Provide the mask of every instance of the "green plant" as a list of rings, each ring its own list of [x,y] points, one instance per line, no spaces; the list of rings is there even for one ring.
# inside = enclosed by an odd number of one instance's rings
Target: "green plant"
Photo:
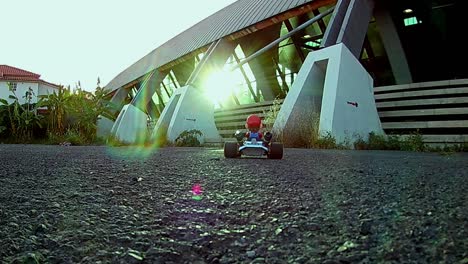
[[[16,134],[16,124],[15,119],[13,116],[14,107],[15,107],[14,103],[10,104],[8,102],[6,99],[0,98],[0,108],[1,120],[2,124],[3,124],[7,125],[2,127],[5,127],[7,131],[9,127],[11,134]]]
[[[383,150],[387,149],[387,141],[385,135],[379,134],[374,133],[376,132],[370,132],[369,134],[368,145],[368,149],[375,150]]]
[[[465,143],[461,143],[459,146],[459,151],[462,152],[468,152],[468,142],[463,142]]]
[[[199,142],[198,137],[203,135],[203,134],[200,130],[194,129],[190,129],[192,130],[186,130],[181,133],[176,139],[175,142],[176,146],[181,147],[181,146],[188,147],[197,147],[201,145],[200,140]]]
[[[2,112],[7,112],[10,125],[11,133],[10,133],[15,139],[23,142],[32,140],[34,128],[37,127],[42,127],[41,122],[42,116],[37,114],[37,109],[41,104],[41,100],[37,103],[32,102],[35,94],[32,88],[30,86],[23,97],[25,100],[25,104],[20,104],[18,97],[16,94],[16,89],[11,83],[7,82],[9,89],[12,94],[8,97],[14,101],[10,105],[6,99],[0,99],[0,103],[2,104]],[[6,107],[6,111],[4,110]]]
[[[81,135],[79,130],[73,129],[69,129],[65,132],[64,137],[65,141],[70,143],[73,145],[83,145],[87,143],[86,138]]]
[[[131,144],[127,144],[119,139],[119,138],[114,135],[109,135],[106,139],[105,141],[108,146],[115,147],[124,146],[128,146]]]
[[[59,135],[63,135],[65,132],[65,118],[68,106],[68,102],[69,102],[71,98],[70,91],[62,86],[61,85],[56,93],[55,91],[51,94],[38,96],[43,100],[42,105],[47,107],[48,111],[48,131],[55,134]]]
[[[61,143],[65,141],[63,135],[59,135],[55,133],[49,131],[48,133],[47,131],[47,139],[46,144],[52,145],[56,145]]]
[[[328,149],[335,148],[345,149],[349,148],[350,141],[348,140],[343,144],[337,144],[336,140],[330,132],[320,134],[319,126],[320,122],[320,113],[314,111],[310,109],[302,109],[302,113],[295,112],[290,118],[285,129],[288,133],[284,133],[284,130],[280,130],[276,129],[273,133],[276,140],[283,143],[287,147],[312,148]],[[276,120],[279,109],[276,105],[279,104],[279,101],[273,105],[268,112],[265,112],[265,116],[267,120],[273,120],[272,123]],[[310,117],[310,119],[305,120],[305,117]]]
[[[401,150],[408,151],[425,151],[427,148],[424,143],[422,135],[420,134],[418,130],[409,134],[401,143]]]
[[[391,150],[400,150],[401,148],[401,143],[400,138],[396,135],[388,135],[387,138],[386,145],[386,149]]]
[[[264,116],[262,122],[266,131],[272,131],[273,126],[275,121],[276,121],[278,115],[281,108],[281,103],[280,99],[276,98],[273,100],[273,104],[270,106],[268,111],[263,111]]]
[[[336,145],[336,140],[331,133],[332,132],[328,132],[321,136],[318,136],[312,143],[312,147],[322,149],[331,149],[338,148],[337,143]]]

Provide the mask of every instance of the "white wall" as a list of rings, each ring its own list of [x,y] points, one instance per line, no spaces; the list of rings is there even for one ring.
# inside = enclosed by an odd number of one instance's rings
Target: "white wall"
[[[147,129],[147,114],[142,111],[138,108],[131,104],[126,104],[122,109],[112,127],[110,133],[122,142],[131,144],[136,143],[143,143],[146,138],[148,132]]]
[[[23,98],[30,87],[33,89],[34,95],[32,100],[31,103],[35,103],[37,102],[37,98],[39,87],[38,89],[39,84],[37,83],[25,82],[15,82],[17,83],[17,87],[15,93],[18,98],[20,104],[22,104],[26,103],[26,98]],[[5,99],[10,103],[11,103],[15,100],[9,98],[10,95],[14,94],[10,91],[6,81],[1,81],[0,84],[0,98]]]
[[[38,88],[38,92],[37,95],[47,95],[55,93],[58,93],[58,88],[55,86],[47,85],[49,84],[40,83]]]

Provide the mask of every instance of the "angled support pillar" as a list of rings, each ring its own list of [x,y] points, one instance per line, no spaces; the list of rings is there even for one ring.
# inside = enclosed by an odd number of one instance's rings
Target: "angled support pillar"
[[[373,91],[373,80],[353,54],[343,43],[336,45],[310,53],[299,72],[293,85],[284,101],[273,127],[274,134],[283,135],[284,144],[290,144],[305,135],[312,135],[313,131],[318,129],[320,137],[329,134],[335,138],[337,143],[350,143],[360,138],[367,141],[370,131],[379,134],[384,134],[377,111]]]
[[[403,48],[397,31],[394,23],[384,2],[380,3],[376,7],[375,13],[375,17],[377,25],[381,34],[382,40],[392,69],[393,75],[395,79],[396,84],[407,84],[413,82],[412,77],[405,53]]]
[[[97,138],[105,139],[106,138],[110,135],[111,135],[111,131],[114,124],[114,121],[102,115],[99,115],[97,121],[97,129],[96,134]]]
[[[187,82],[190,75],[193,71],[195,67],[195,60],[196,59],[192,58],[184,62],[177,65],[172,68],[174,75],[180,85],[180,86],[184,86]]]
[[[334,11],[332,18],[324,35],[321,47],[328,47],[340,43],[344,43],[355,57],[359,59],[364,41],[365,35],[367,34],[369,22],[371,21],[374,7],[374,0],[339,0]]]
[[[130,91],[130,89],[119,88],[112,98],[111,99],[109,103],[109,107],[113,114],[115,114],[120,111],[125,104],[126,99]]]
[[[157,122],[152,134],[153,141],[158,142],[165,139],[174,142],[181,133],[186,130],[197,129],[203,134],[199,139],[200,143],[211,142],[221,142],[222,139],[215,125],[214,118],[214,104],[205,96],[204,91],[203,83],[206,77],[214,70],[221,69],[234,50],[235,45],[227,40],[221,39],[212,44],[201,61],[193,71],[185,86],[175,90]]]
[[[125,99],[128,97],[129,89],[119,88],[111,99],[107,106],[110,110],[111,114],[114,115],[121,110],[125,103]],[[112,128],[114,124],[114,120],[108,118],[104,116],[100,115],[97,121],[97,138],[107,138],[111,133]]]
[[[115,136],[119,140],[123,142],[132,144],[137,143],[142,143],[146,138],[148,133],[147,122],[148,117],[147,112],[147,107],[152,98],[153,95],[166,75],[167,74],[155,70],[146,76],[138,92],[131,102],[131,103],[124,106],[117,119],[110,133]]]

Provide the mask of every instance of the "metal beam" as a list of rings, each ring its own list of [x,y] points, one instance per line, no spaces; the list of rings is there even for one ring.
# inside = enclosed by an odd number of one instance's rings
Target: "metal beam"
[[[161,83],[166,93],[169,98],[171,97],[171,93],[170,95],[165,84],[164,83],[163,81],[162,83]]]
[[[305,57],[298,42],[300,42],[299,41],[296,35],[291,36],[291,38],[292,40],[298,55],[302,63],[305,61]],[[284,22],[286,27],[287,28],[289,32],[292,32],[294,30],[292,25],[291,24],[289,20],[285,20]]]
[[[273,59],[274,61],[275,67],[276,65],[276,70],[278,71],[280,76],[282,80],[282,86],[283,94],[286,94],[289,90],[289,88],[286,82],[286,80],[285,76],[282,71],[277,61]],[[286,89],[286,93],[285,91]]]
[[[296,28],[292,31],[279,38],[256,52],[233,67],[231,70],[234,70],[238,68],[244,64],[254,59],[265,52],[274,47],[284,40],[288,38],[305,28],[316,22],[324,17],[329,14],[332,13],[335,7],[333,7],[318,15],[320,16],[315,16],[315,17],[302,24]]]
[[[247,84],[248,88],[251,93],[253,97],[255,102],[259,102],[259,98],[258,97],[253,89],[253,88],[249,79],[245,71],[242,66],[239,68]],[[240,63],[240,60],[235,52],[234,51],[233,55],[237,63]]]
[[[318,24],[322,34],[323,35],[326,30],[326,26],[323,20],[322,19],[318,21]],[[320,14],[320,13],[318,9],[316,9],[312,11],[315,17],[316,16]]]
[[[173,84],[176,89],[180,87],[177,86],[177,83],[176,83],[174,78],[171,73],[171,70],[169,73],[169,77],[171,80]]]

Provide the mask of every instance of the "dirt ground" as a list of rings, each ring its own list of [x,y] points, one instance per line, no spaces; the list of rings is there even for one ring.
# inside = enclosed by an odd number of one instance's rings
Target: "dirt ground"
[[[81,146],[0,145],[0,258],[3,263],[296,263],[468,263],[468,154],[458,153],[450,155],[389,151],[357,151],[286,149],[282,160],[244,158],[240,159],[224,159],[222,149],[192,148],[137,149],[127,147]],[[197,185],[202,188],[198,196],[191,191]]]

